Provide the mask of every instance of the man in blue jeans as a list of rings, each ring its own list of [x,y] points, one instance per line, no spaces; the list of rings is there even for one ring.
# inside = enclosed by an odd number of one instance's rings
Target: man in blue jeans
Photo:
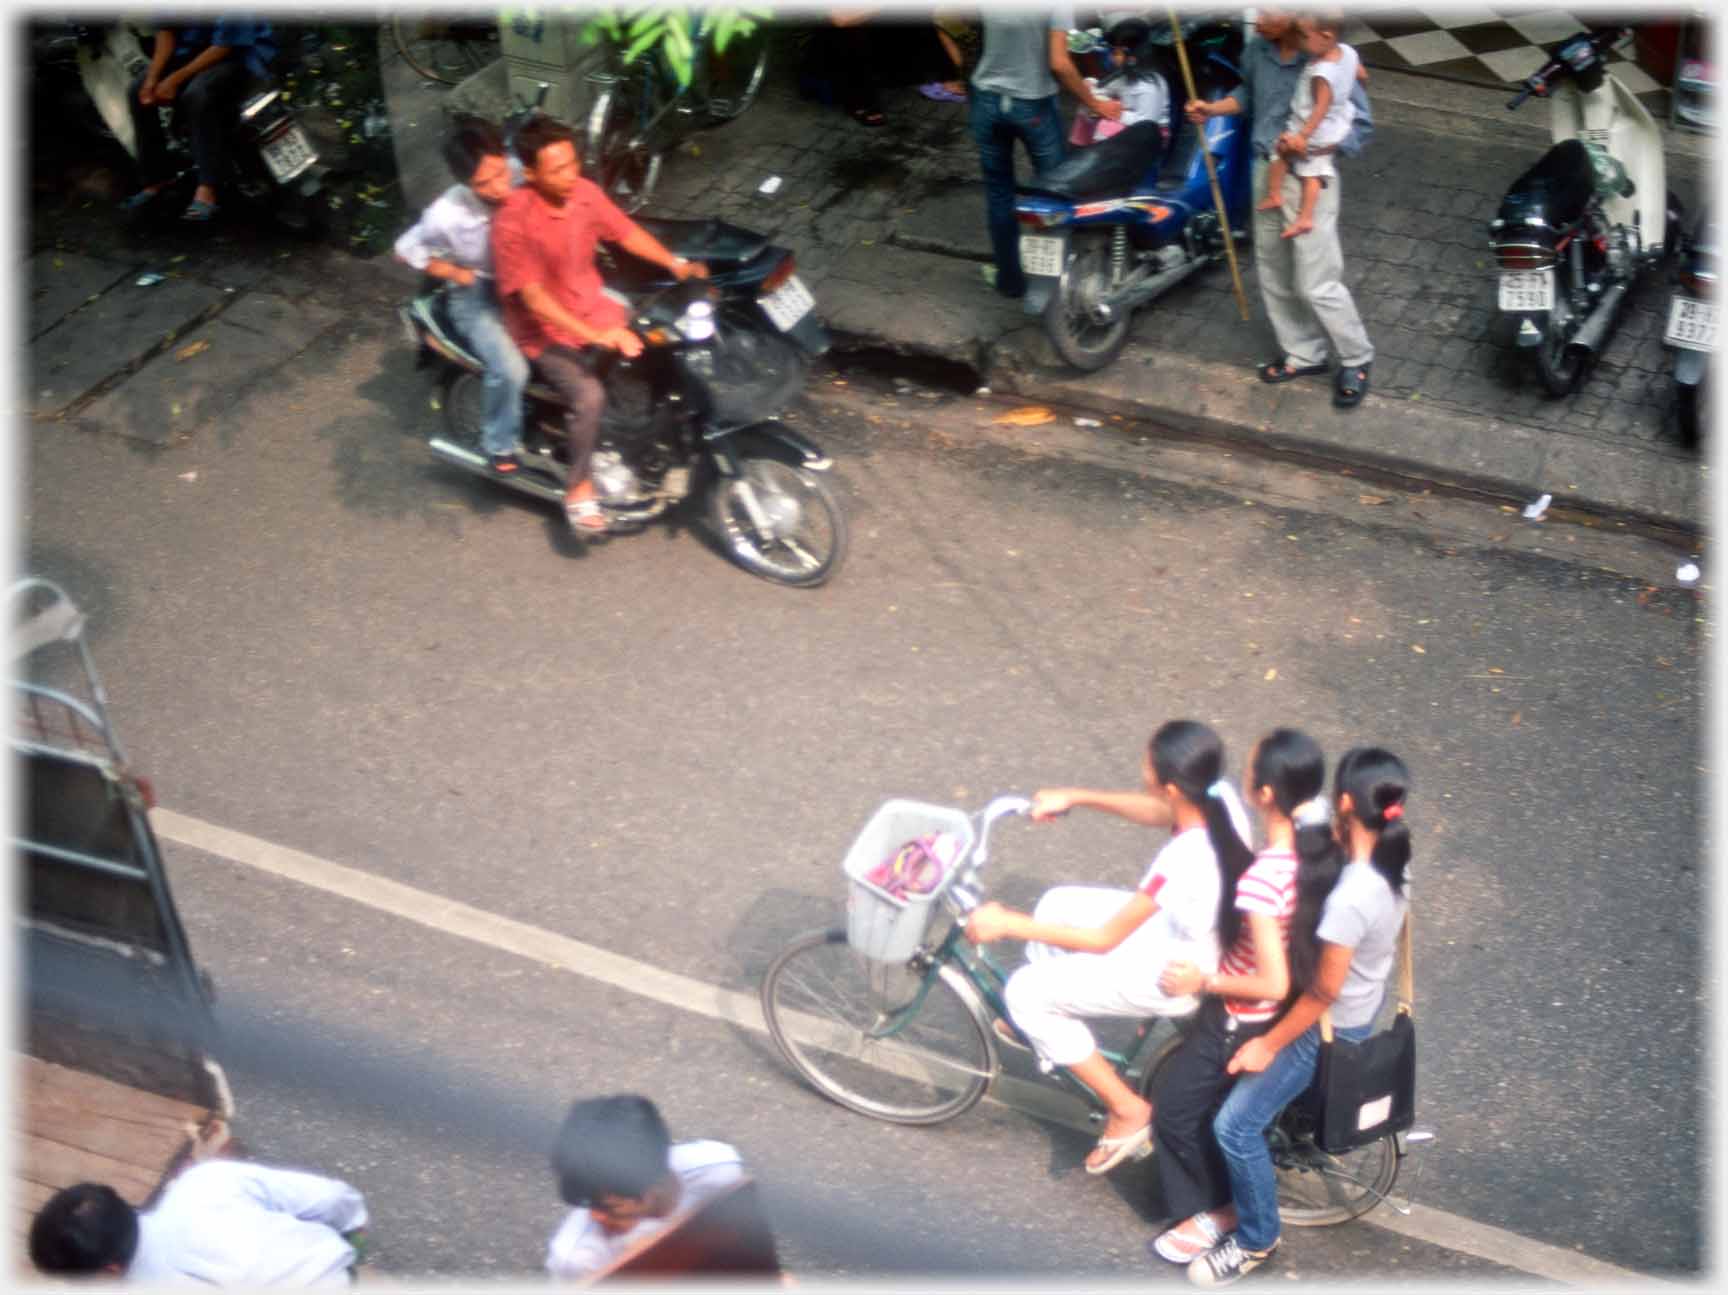
[[[980,150],[994,263],[984,274],[1001,295],[1015,299],[1025,295],[1026,284],[1020,261],[1014,192],[1014,141],[1023,141],[1038,172],[1046,171],[1064,157],[1064,135],[1059,109],[1058,82],[1098,116],[1118,120],[1122,104],[1095,96],[1075,67],[1068,52],[1068,33],[1074,22],[1072,5],[1056,5],[1047,10],[987,10],[983,18],[983,53],[971,80],[970,128]]]

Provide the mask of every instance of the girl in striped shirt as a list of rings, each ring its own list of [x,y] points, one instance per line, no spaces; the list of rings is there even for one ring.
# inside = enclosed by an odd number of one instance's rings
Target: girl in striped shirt
[[[1221,908],[1218,921],[1224,952],[1216,975],[1188,962],[1171,962],[1163,971],[1159,984],[1168,994],[1198,991],[1206,995],[1193,1029],[1169,1062],[1158,1090],[1155,1123],[1158,1173],[1165,1203],[1179,1223],[1152,1243],[1159,1257],[1187,1264],[1210,1250],[1223,1235],[1213,1214],[1232,1201],[1227,1167],[1212,1132],[1212,1116],[1234,1077],[1226,1073],[1227,1063],[1242,1043],[1272,1027],[1294,985],[1304,987],[1313,970],[1314,926],[1322,899],[1338,876],[1338,857],[1331,845],[1329,809],[1323,805],[1324,758],[1318,743],[1300,731],[1281,727],[1261,739],[1251,752],[1246,780],[1249,801],[1263,817],[1266,842]],[[1302,892],[1313,897],[1304,911],[1307,921],[1292,947],[1292,925],[1299,911],[1299,879]],[[1303,849],[1298,820],[1315,824]]]

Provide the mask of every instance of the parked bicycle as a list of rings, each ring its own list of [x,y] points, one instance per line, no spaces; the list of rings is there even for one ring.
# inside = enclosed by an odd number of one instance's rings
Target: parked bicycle
[[[479,19],[466,21],[448,16],[414,16],[398,14],[391,21],[392,36],[399,54],[412,69],[425,79],[443,84],[458,84],[488,66],[500,56],[499,32],[495,23]]]
[[[665,153],[695,131],[718,127],[736,119],[754,103],[767,72],[767,24],[758,24],[748,34],[733,36],[722,53],[715,49],[707,31],[709,15],[701,14],[691,40],[693,52],[689,81],[681,85],[658,45],[624,65],[616,48],[607,53],[608,65],[587,78],[598,90],[587,120],[583,155],[585,168],[624,211],[636,212],[650,199],[659,181]]]
[[[846,927],[814,931],[794,941],[769,967],[759,993],[770,1035],[790,1064],[824,1096],[854,1111],[897,1124],[928,1125],[950,1120],[975,1106],[1002,1072],[993,1021],[1001,1020],[1028,1049],[1030,1045],[1009,1014],[1003,996],[1008,971],[965,936],[966,919],[983,900],[982,878],[991,827],[1004,816],[1027,814],[1030,801],[1004,795],[977,813],[901,800],[885,802],[858,836],[842,865],[850,884]],[[1347,1222],[1385,1202],[1402,1214],[1410,1208],[1389,1198],[1408,1150],[1432,1138],[1425,1129],[1389,1136],[1341,1156],[1317,1147],[1305,1102],[1299,1100],[1282,1112],[1267,1133],[1277,1173],[1281,1217],[1292,1226],[1319,1226]],[[863,879],[870,869],[905,843],[935,833],[953,833],[963,842],[956,864],[932,893],[896,898]],[[1182,1040],[1183,1024],[1152,1017],[1139,1025],[1129,1051],[1103,1050],[1128,1083],[1154,1104],[1167,1064]],[[1042,1067],[1047,1075],[1086,1101],[1094,1125],[1104,1120],[1104,1106],[1087,1087],[1063,1068]]]

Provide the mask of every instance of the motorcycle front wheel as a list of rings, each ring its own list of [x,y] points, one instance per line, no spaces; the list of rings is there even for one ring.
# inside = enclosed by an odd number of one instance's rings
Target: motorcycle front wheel
[[[1077,241],[1077,246],[1072,250],[1060,280],[1045,309],[1043,319],[1046,334],[1061,358],[1073,367],[1088,372],[1097,371],[1113,361],[1126,343],[1131,317],[1129,312],[1117,311],[1104,318],[1103,300],[1112,285],[1109,245],[1104,239],[1091,238]]]
[[[790,586],[813,587],[826,582],[841,565],[849,539],[844,519],[829,488],[815,473],[768,456],[741,455],[739,476],[716,476],[708,500],[711,521],[729,557],[746,570],[765,579]]]

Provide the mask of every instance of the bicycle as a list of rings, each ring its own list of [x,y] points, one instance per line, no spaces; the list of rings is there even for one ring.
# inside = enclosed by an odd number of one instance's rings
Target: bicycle
[[[1000,1021],[1030,1051],[1031,1045],[1007,1012],[1003,994],[1008,971],[964,935],[967,917],[982,901],[980,875],[987,860],[989,831],[1000,817],[1028,813],[1030,801],[1004,795],[977,814],[907,801],[889,801],[880,808],[854,843],[843,866],[851,882],[847,926],[802,935],[778,955],[764,976],[759,997],[771,1036],[789,1064],[825,1097],[860,1114],[907,1125],[932,1125],[955,1118],[979,1102],[1002,1072],[994,1021]],[[1410,1208],[1389,1198],[1409,1146],[1432,1138],[1424,1129],[1387,1137],[1339,1157],[1319,1150],[1304,1102],[1297,1100],[1283,1111],[1268,1130],[1283,1221],[1299,1227],[1349,1222],[1384,1202],[1405,1215]],[[955,832],[964,842],[958,861],[934,892],[898,900],[863,880],[863,874],[900,844],[932,832]],[[1163,1017],[1140,1022],[1133,1047],[1126,1051],[1101,1050],[1129,1084],[1154,1104],[1165,1067],[1183,1040],[1182,1027]],[[1090,1121],[1100,1126],[1106,1114],[1096,1095],[1068,1071],[1041,1063],[1040,1070],[1088,1103]]]
[[[397,14],[392,20],[392,35],[398,52],[413,70],[425,79],[442,84],[458,84],[494,62],[501,54],[498,27],[493,23],[481,20],[467,22],[435,17],[410,17]]]
[[[732,38],[724,54],[716,53],[706,35],[707,15],[703,13],[691,38],[695,51],[688,84],[681,86],[658,48],[643,54],[624,67],[616,64],[617,50],[611,51],[613,65],[586,78],[598,89],[586,122],[583,161],[602,188],[625,212],[635,213],[649,200],[658,184],[666,151],[688,133],[714,128],[736,119],[754,103],[767,72],[767,26],[761,23],[749,35]]]

